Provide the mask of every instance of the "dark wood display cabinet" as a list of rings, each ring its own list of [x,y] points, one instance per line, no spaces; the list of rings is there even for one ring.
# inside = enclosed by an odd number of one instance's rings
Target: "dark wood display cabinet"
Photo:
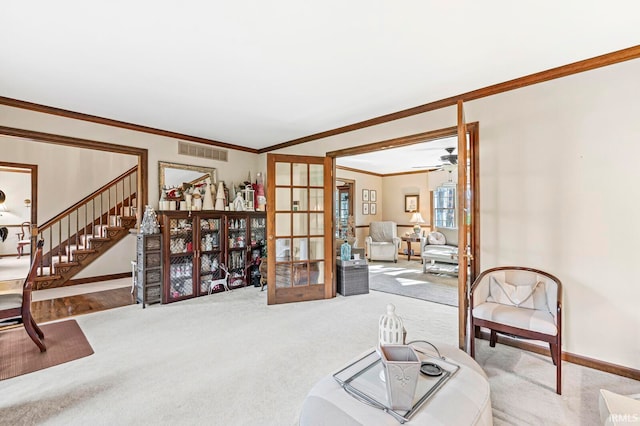
[[[227,224],[227,264],[229,268],[230,275],[229,280],[229,287],[233,289],[238,287],[255,284],[256,275],[258,282],[260,278],[258,268],[263,255],[266,242],[265,238],[266,224],[266,217],[264,212],[227,212],[226,216]]]
[[[164,283],[162,303],[168,303],[218,292],[225,291],[225,287],[218,281],[228,276],[228,287],[232,289],[252,283],[253,277],[259,275],[257,269],[265,247],[266,216],[264,212],[174,211],[159,211],[163,240],[163,265]]]
[[[223,260],[224,246],[224,229],[223,225],[224,216],[213,212],[197,212],[163,211],[160,216],[164,247],[164,282],[163,303],[168,303],[208,294],[213,280],[224,277],[225,273],[220,266]]]

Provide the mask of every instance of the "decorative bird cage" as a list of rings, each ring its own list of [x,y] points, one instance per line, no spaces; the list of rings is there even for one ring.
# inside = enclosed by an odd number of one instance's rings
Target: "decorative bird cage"
[[[405,341],[405,332],[402,319],[395,314],[395,306],[392,304],[387,304],[387,312],[385,315],[381,315],[379,321],[379,345],[403,345]]]

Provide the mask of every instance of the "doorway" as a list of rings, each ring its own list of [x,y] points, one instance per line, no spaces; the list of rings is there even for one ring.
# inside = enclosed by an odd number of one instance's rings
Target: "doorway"
[[[30,264],[32,244],[32,228],[36,225],[37,209],[37,165],[5,162],[0,162],[0,190],[4,194],[3,201],[0,205],[0,281],[23,279],[26,277]]]
[[[404,218],[396,205],[400,203],[403,196],[418,196],[419,202],[418,210],[431,219],[421,226],[427,235],[434,224],[434,216],[447,213],[455,218],[462,210],[469,218],[473,217],[473,221],[463,220],[465,227],[471,224],[468,242],[463,249],[470,256],[458,256],[458,269],[464,269],[465,273],[469,271],[468,280],[472,282],[478,271],[479,228],[473,224],[478,224],[479,205],[477,196],[470,198],[473,204],[469,207],[460,204],[457,212],[445,212],[440,205],[437,213],[432,198],[428,194],[437,186],[446,185],[452,175],[457,176],[457,164],[446,166],[441,162],[434,164],[427,160],[419,167],[411,165],[410,156],[420,157],[419,150],[427,151],[441,149],[437,155],[438,160],[452,159],[452,148],[459,146],[458,127],[453,127],[370,144],[327,153],[327,155],[333,158],[337,168],[353,171],[357,166],[358,172],[370,175],[375,175],[383,179],[395,179],[400,175],[410,176],[416,173],[423,173],[435,170],[441,170],[440,183],[433,183],[434,188],[428,188],[426,181],[423,189],[417,188],[389,187],[381,193],[377,203],[382,212],[382,220],[393,220],[398,223],[398,236],[413,228],[414,224],[408,222],[409,217]],[[466,133],[470,155],[464,162],[466,174],[470,175],[471,183],[465,185],[464,194],[476,193],[479,186],[477,170],[478,164],[477,154],[478,150],[478,122],[466,125]],[[364,157],[370,153],[378,154],[377,163],[404,164],[407,168],[386,173],[368,167],[370,159]],[[370,219],[366,216],[359,216],[357,222],[359,240],[363,239]],[[393,160],[392,151],[412,148],[412,154],[408,154],[402,159]],[[340,160],[355,157],[358,162],[348,163]],[[354,210],[358,211],[363,210],[357,202]],[[417,252],[417,262],[421,262],[420,256]],[[361,183],[356,178],[356,188]],[[338,171],[335,177],[342,178]],[[457,220],[448,222],[457,224]],[[390,197],[398,200],[389,201]],[[455,298],[460,302],[458,294]],[[453,154],[457,158],[457,151]]]
[[[351,179],[336,178],[335,201],[335,238],[339,240],[347,240],[349,237],[355,239],[355,231],[352,227],[354,212],[354,195],[355,181]]]

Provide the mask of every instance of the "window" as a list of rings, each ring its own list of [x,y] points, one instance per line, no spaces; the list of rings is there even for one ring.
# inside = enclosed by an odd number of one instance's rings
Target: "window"
[[[437,227],[456,228],[456,185],[452,182],[447,182],[435,189],[433,198],[434,202],[434,226]]]

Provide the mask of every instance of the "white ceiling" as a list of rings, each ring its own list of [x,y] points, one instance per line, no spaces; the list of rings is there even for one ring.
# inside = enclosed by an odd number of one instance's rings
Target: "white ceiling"
[[[449,137],[397,148],[386,149],[378,151],[344,157],[340,157],[336,159],[336,165],[385,175],[389,174],[416,171],[422,171],[433,170],[444,164],[440,157],[449,153],[444,148],[456,148],[452,153],[457,155],[457,136],[453,137]]]
[[[640,1],[630,0],[611,2],[582,0],[522,2],[507,0],[362,0],[180,1],[129,1],[90,2],[78,0],[42,1],[4,1],[0,13],[0,95],[25,101],[254,148],[265,147],[411,107],[638,44]]]

